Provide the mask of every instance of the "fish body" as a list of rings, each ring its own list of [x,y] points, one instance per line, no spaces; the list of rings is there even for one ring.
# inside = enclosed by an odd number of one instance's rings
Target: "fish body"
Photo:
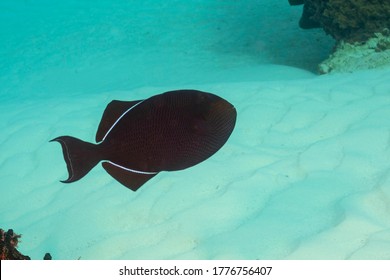
[[[108,104],[104,112],[96,134],[96,144],[89,143],[70,136],[63,136],[53,139],[61,144],[69,175],[68,179],[61,182],[70,183],[78,180],[83,177],[98,163],[102,161],[103,168],[113,177],[131,190],[135,191],[150,179],[162,171],[172,171],[181,170],[195,165],[205,160],[214,154],[226,143],[234,128],[236,120],[236,110],[232,104],[218,96],[213,94],[194,90],[176,90],[153,96],[145,100],[129,101],[119,101],[115,100]]]

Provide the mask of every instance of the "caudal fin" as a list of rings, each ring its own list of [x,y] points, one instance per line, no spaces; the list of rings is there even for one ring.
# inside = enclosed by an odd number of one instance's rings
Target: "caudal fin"
[[[78,180],[85,176],[100,160],[100,157],[98,152],[97,145],[91,143],[85,142],[79,139],[69,136],[62,136],[54,139],[49,142],[56,141],[60,143],[62,147],[63,154],[65,162],[66,162],[69,175],[68,179],[60,182],[66,183],[70,183]]]

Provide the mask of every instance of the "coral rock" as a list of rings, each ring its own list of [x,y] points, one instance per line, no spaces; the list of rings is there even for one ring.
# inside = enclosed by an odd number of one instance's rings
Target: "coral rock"
[[[372,69],[390,66],[390,38],[385,28],[385,32],[379,33],[375,33],[373,37],[368,40],[364,43],[351,43],[340,41],[337,45],[333,54],[326,60],[319,65],[319,73],[324,74],[332,72],[353,72],[362,69]]]
[[[373,37],[375,33],[382,31],[390,26],[390,0],[307,0],[301,1],[295,0],[289,0],[290,5],[296,5],[303,2],[304,6],[300,24],[301,28],[309,28],[322,27],[328,35],[329,34],[337,40],[343,40],[347,42],[364,42]]]
[[[16,249],[17,246],[21,235],[16,234],[12,229],[10,229],[6,232],[2,229],[0,229],[0,259],[3,260],[30,260],[30,257],[22,254]]]

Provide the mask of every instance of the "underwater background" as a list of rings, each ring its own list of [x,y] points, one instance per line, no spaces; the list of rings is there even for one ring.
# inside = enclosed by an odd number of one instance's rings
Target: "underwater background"
[[[93,1],[1,0],[0,5],[0,113],[1,117],[0,152],[0,228],[23,234],[18,250],[34,259],[41,259],[47,251],[56,259],[390,259],[390,67],[320,76],[316,73],[317,65],[327,58],[335,42],[320,29],[302,30],[297,26],[303,7],[289,5],[287,1],[156,0],[152,1],[108,0]],[[215,93],[235,105],[237,112],[236,127],[225,146],[207,161],[186,170],[160,173],[134,193],[117,182],[99,165],[81,180],[71,184],[60,183],[68,176],[60,145],[48,142],[59,135],[71,135],[92,143],[105,106],[112,100],[140,100],[168,90],[191,88]]]

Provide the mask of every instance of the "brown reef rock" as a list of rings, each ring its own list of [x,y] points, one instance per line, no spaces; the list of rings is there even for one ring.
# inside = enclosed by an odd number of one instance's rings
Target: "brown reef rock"
[[[21,235],[16,234],[12,229],[10,229],[6,232],[2,229],[0,229],[0,259],[3,260],[30,260],[30,257],[22,254],[16,249],[17,246]]]
[[[13,229],[9,229],[8,231],[4,231],[4,230],[0,228],[0,260],[31,260],[31,258],[20,253],[16,248],[22,235],[14,233]],[[46,253],[43,259],[46,260],[52,260],[52,257],[50,253]]]
[[[289,0],[290,5],[304,5],[302,16],[299,23],[301,28],[313,28],[322,27],[326,33],[330,35],[337,40],[343,40],[347,42],[364,42],[373,37],[375,33],[381,32],[385,29],[390,27],[390,0]]]

